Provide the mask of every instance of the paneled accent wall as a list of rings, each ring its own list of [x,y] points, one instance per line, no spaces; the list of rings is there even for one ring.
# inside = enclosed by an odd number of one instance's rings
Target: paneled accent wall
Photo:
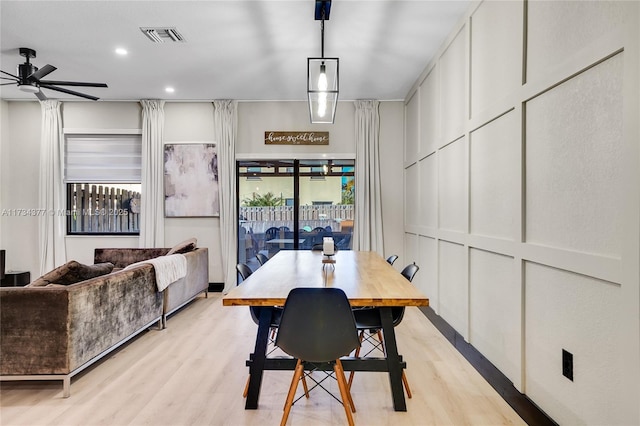
[[[514,386],[560,424],[639,424],[640,341],[639,202],[639,47],[640,6],[638,2],[613,1],[484,1],[475,3],[406,97],[405,108],[405,263],[414,261],[422,267],[413,282],[430,298],[432,308],[513,382]],[[573,354],[573,381],[563,376],[562,349]]]

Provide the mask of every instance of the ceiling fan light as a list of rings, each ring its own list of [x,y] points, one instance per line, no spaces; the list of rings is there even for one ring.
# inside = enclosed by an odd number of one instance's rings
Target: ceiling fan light
[[[27,84],[19,84],[18,86],[19,90],[24,91],[22,92],[32,93],[34,94],[39,92],[40,90],[38,86]]]

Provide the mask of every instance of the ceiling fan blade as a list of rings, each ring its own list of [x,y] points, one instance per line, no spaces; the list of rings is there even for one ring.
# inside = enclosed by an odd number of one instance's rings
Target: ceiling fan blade
[[[103,83],[76,82],[70,81],[56,81],[44,80],[40,80],[40,84],[57,85],[68,86],[72,86],[95,87],[104,87],[104,88],[108,87],[107,84]]]
[[[7,72],[0,70],[0,72],[14,78],[14,79],[19,80],[19,77],[16,76]]]
[[[41,91],[39,91],[35,93],[35,94],[39,100],[43,101],[48,99],[45,94]]]
[[[18,80],[14,78],[0,76],[0,79],[7,80],[13,80],[11,81],[17,82]]]
[[[34,80],[38,81],[45,76],[52,72],[56,70],[57,68],[51,65],[48,64],[28,76],[29,81],[30,80]]]
[[[11,82],[9,83],[1,83],[0,86],[9,85],[14,85],[17,83],[15,82]]]
[[[47,84],[40,84],[40,87],[73,95],[81,97],[92,100],[97,100],[100,98],[89,95],[59,87],[53,86],[51,86]]]

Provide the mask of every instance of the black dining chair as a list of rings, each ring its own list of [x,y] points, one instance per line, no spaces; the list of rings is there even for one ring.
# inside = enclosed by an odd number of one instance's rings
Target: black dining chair
[[[370,308],[356,309],[353,310],[360,341],[369,340],[365,334],[367,331],[372,335],[377,336],[379,342],[374,343],[373,351],[377,348],[385,352],[383,336],[381,332],[382,327],[379,308],[375,307]],[[405,310],[405,307],[393,307],[391,310],[393,328],[402,322]],[[405,277],[410,283],[420,268],[414,263],[408,265],[401,271],[401,275]],[[412,394],[409,385],[404,369],[402,370],[402,381],[408,398],[412,398]],[[351,371],[349,376],[348,385],[351,388],[355,372]],[[360,355],[360,346],[355,353],[356,358]]]
[[[270,327],[272,343],[273,343],[274,335],[279,326],[282,313],[282,307],[274,307]],[[243,263],[237,263],[236,268],[243,281],[247,279],[253,273],[249,266]],[[261,307],[253,306],[249,306],[251,317],[255,324],[259,326],[259,320],[261,313]],[[248,392],[250,377],[247,380],[243,393],[243,397],[247,396]]]
[[[315,363],[331,363],[337,380],[343,404],[349,425],[353,425],[352,412],[356,411],[345,377],[340,358],[349,354],[360,345],[353,314],[349,301],[344,291],[338,288],[306,288],[301,287],[291,290],[286,300],[275,345],[286,353],[297,359],[295,370],[288,393],[281,422],[281,426],[286,424],[293,402],[298,383],[305,375],[305,365]],[[304,394],[308,397],[307,389]]]
[[[242,279],[238,281],[238,285],[243,281],[247,279],[252,273],[253,272],[249,266],[247,264],[243,263],[238,263],[236,266],[237,271],[241,278]]]
[[[265,241],[268,241],[272,239],[278,238],[279,234],[279,228],[275,227],[269,227],[265,232]]]
[[[411,283],[416,273],[418,272],[419,268],[415,263],[413,263],[408,265],[401,271],[401,275],[402,275]]]
[[[325,236],[331,236],[333,235],[324,228],[325,227],[317,226],[319,227],[315,227],[312,231],[312,245],[321,244]]]
[[[398,255],[394,255],[396,254],[390,256],[385,260],[391,265],[393,265],[396,260],[398,259]]]
[[[261,253],[256,253],[256,255],[255,256],[260,265],[261,266],[265,264],[269,259],[265,254]]]

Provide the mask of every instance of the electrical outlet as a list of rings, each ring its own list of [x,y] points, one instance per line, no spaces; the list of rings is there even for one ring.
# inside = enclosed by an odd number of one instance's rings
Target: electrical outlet
[[[569,352],[562,348],[562,374],[570,380],[573,381],[573,354]]]

